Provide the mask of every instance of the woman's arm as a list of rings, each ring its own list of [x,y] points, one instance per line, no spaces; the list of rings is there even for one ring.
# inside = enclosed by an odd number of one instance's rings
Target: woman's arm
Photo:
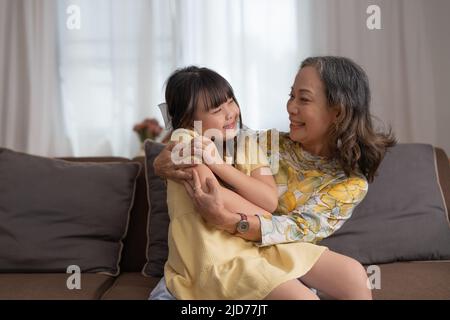
[[[339,229],[351,216],[354,209],[363,199],[367,192],[367,181],[361,178],[349,178],[330,185],[316,193],[304,204],[296,208],[292,212],[282,215],[258,214],[258,216],[248,215],[250,223],[250,232],[238,235],[245,239],[255,241],[258,245],[265,246],[281,243],[300,241],[305,242],[315,243],[329,236]],[[225,208],[222,197],[217,186],[204,193],[202,189],[194,193],[191,185],[186,183],[190,188],[190,194],[197,208],[204,218],[218,228],[230,232],[239,220],[239,216]],[[213,181],[208,183],[213,186]],[[217,206],[216,203],[223,203]]]
[[[295,209],[288,213],[283,215],[264,215],[260,216],[261,228],[261,246],[297,241],[315,243],[329,236],[339,229],[351,216],[355,207],[362,201],[366,194],[368,189],[368,185],[365,179],[358,177],[351,177],[331,184],[321,190],[316,192],[302,205],[298,205]]]
[[[234,201],[235,209],[226,207],[227,197],[225,192],[233,192],[220,186],[216,178],[206,177],[203,184],[198,173],[203,169],[198,170],[200,166],[192,171],[193,179],[184,181],[183,182],[188,193],[190,195],[197,210],[207,222],[217,228],[251,241],[261,242],[261,228],[260,221],[257,215],[263,213],[270,216],[270,213],[263,210],[250,203],[246,200],[242,198],[239,202]],[[238,212],[246,212],[249,223],[249,229],[245,234],[236,233],[236,226],[241,218]],[[236,197],[241,197],[235,193]]]

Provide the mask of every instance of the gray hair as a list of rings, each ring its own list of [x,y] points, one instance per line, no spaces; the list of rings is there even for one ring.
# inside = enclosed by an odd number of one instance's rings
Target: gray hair
[[[352,111],[361,114],[368,113],[371,97],[368,77],[363,69],[349,58],[333,56],[319,56],[317,57],[309,57],[302,62],[300,69],[308,66],[312,66],[316,68],[325,87],[325,92],[329,106],[340,106],[353,109]]]

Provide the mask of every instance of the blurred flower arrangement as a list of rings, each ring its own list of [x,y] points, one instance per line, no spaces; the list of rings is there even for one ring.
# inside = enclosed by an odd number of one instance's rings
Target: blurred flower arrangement
[[[155,139],[159,137],[159,136],[163,130],[163,129],[159,124],[159,123],[156,119],[152,118],[151,119],[147,118],[145,120],[140,123],[136,124],[133,128],[133,131],[137,133],[139,137],[141,144],[147,139],[155,140]]]

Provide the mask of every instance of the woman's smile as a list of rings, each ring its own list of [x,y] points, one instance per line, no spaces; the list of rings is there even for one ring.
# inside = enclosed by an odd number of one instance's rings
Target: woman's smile
[[[292,130],[299,129],[305,127],[306,124],[304,122],[296,121],[292,121],[291,119],[290,124],[290,129]]]

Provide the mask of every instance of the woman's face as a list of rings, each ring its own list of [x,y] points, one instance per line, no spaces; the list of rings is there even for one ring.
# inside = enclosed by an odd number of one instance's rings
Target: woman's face
[[[233,139],[236,135],[240,111],[238,106],[234,100],[230,98],[226,102],[215,108],[205,111],[204,106],[197,106],[194,116],[195,121],[201,121],[201,134],[209,138],[213,137],[224,139]],[[217,129],[215,130],[209,130],[211,129]],[[217,134],[220,134],[219,138]]]
[[[296,77],[294,84],[291,90],[290,97],[287,103],[287,110],[289,114],[290,126],[290,137],[293,141],[300,142],[306,151],[316,155],[325,155],[329,152],[328,147],[328,130],[335,120],[337,116],[338,112],[336,108],[330,108],[327,102],[324,85],[320,78],[319,74],[315,68],[310,66],[300,69]]]

